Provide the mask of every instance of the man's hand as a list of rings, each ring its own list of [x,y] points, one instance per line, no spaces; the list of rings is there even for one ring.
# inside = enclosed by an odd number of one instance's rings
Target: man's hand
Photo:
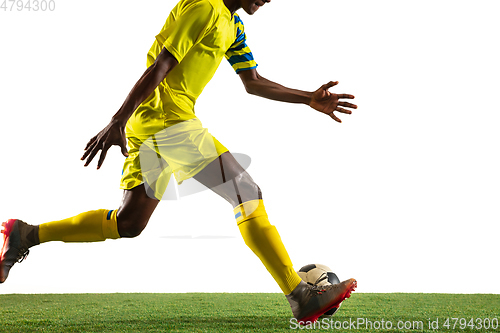
[[[83,160],[87,159],[84,166],[88,166],[95,156],[99,150],[101,150],[100,157],[97,165],[97,169],[100,168],[106,156],[108,149],[113,145],[117,145],[121,147],[121,151],[124,156],[128,158],[128,153],[126,147],[126,139],[125,135],[124,128],[119,122],[111,121],[105,128],[90,140],[87,144],[85,148],[85,152],[81,159]]]
[[[321,112],[327,114],[336,121],[340,123],[343,122],[333,113],[336,111],[347,114],[351,114],[352,111],[341,107],[345,107],[354,109],[358,106],[351,103],[339,101],[341,99],[354,99],[354,95],[344,94],[335,94],[328,91],[328,89],[338,84],[338,81],[335,82],[331,81],[330,82],[322,86],[317,90],[313,94],[309,105],[316,110]]]

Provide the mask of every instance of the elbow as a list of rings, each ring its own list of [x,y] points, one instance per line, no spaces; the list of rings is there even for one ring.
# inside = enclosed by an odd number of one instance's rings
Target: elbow
[[[252,80],[244,83],[245,89],[247,93],[253,95],[257,95],[258,89],[258,85],[257,80]]]
[[[251,95],[255,95],[255,93],[254,89],[251,85],[245,84],[245,89],[247,93]]]
[[[263,81],[259,74],[257,73],[255,69],[251,70],[244,70],[239,73],[241,79],[244,85],[245,89],[248,94],[254,95],[258,95]]]

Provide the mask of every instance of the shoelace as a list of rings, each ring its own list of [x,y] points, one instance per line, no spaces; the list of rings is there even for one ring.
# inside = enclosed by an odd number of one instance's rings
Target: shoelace
[[[25,260],[29,253],[29,249],[25,249],[23,248],[21,249],[20,249],[18,254],[17,263],[20,263]]]
[[[313,286],[310,290],[316,295],[321,295],[322,293],[326,291],[325,286]]]

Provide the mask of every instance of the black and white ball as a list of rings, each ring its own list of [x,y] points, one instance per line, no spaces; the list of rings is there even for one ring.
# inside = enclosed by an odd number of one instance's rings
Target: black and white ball
[[[311,285],[315,285],[320,286],[331,284],[336,284],[340,283],[340,281],[336,274],[328,267],[324,265],[320,264],[310,264],[305,266],[304,266],[297,272],[303,281]],[[339,308],[333,308],[325,313],[322,317],[331,317]]]

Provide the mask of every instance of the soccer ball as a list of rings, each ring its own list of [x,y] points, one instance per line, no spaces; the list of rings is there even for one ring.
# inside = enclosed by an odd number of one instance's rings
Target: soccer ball
[[[305,266],[304,266],[297,272],[303,281],[311,285],[315,285],[320,286],[331,284],[336,284],[340,283],[340,281],[336,274],[328,267],[324,265],[320,264],[310,264]],[[333,308],[322,315],[320,318],[331,317],[339,308]]]

